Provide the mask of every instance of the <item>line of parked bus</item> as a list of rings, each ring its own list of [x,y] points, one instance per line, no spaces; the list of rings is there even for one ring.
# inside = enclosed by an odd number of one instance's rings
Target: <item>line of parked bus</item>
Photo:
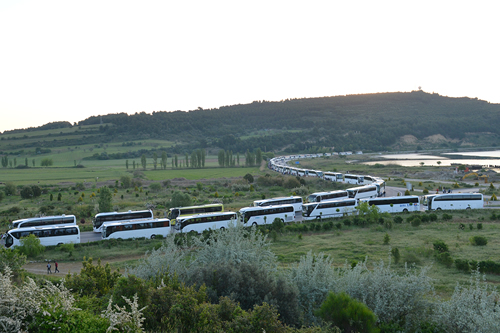
[[[224,212],[223,204],[214,204],[198,206],[170,208],[167,218],[154,218],[151,210],[121,212],[99,213],[93,219],[95,233],[100,231],[102,239],[119,238],[154,238],[158,235],[166,236],[173,233],[202,232],[208,229],[224,229],[237,220],[247,226],[270,224],[277,218],[284,222],[293,222],[297,213],[301,214],[303,220],[329,218],[357,214],[357,207],[360,203],[367,202],[369,206],[376,205],[381,212],[398,213],[420,211],[420,198],[415,196],[377,197],[373,196],[357,197],[359,191],[348,190],[313,193],[307,197],[308,202],[304,203],[301,197],[297,196],[273,198],[253,201],[253,206],[243,208],[236,212]],[[80,242],[80,232],[74,214],[23,219],[12,222],[11,229],[6,233],[5,247],[13,247],[21,245],[20,240],[32,234],[40,239],[41,244],[45,246]],[[449,193],[424,196],[422,203],[429,210],[475,209],[484,208],[484,201],[482,193]]]
[[[294,156],[272,158],[268,167],[274,170],[286,174],[317,177],[336,182],[342,181],[349,184],[362,185],[344,190],[312,193],[307,198],[306,204],[300,196],[272,198],[254,201],[252,206],[243,208],[236,212],[224,212],[223,204],[213,204],[197,206],[171,208],[165,218],[155,218],[151,210],[99,213],[93,219],[93,231],[100,233],[102,239],[119,238],[154,238],[158,235],[166,236],[172,233],[202,232],[208,229],[225,229],[231,223],[238,221],[247,226],[270,224],[277,218],[284,222],[293,222],[297,213],[302,215],[302,219],[307,220],[344,216],[358,213],[356,207],[361,201],[379,207],[381,212],[396,213],[420,210],[420,199],[416,196],[385,197],[385,182],[377,177],[327,172],[289,167],[286,163]],[[14,221],[6,235],[5,247],[12,247],[20,245],[20,238],[33,234],[40,238],[41,244],[45,246],[80,242],[80,232],[73,214],[25,219]],[[451,193],[424,196],[422,201],[428,210],[455,209],[474,209],[483,208],[484,202],[482,193]]]

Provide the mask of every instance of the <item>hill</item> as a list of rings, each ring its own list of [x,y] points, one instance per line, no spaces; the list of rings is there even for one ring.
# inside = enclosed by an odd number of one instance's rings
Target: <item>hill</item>
[[[258,147],[264,150],[308,151],[312,152],[325,148],[329,150],[333,147],[335,151],[352,150],[377,151],[406,148],[411,149],[495,145],[499,143],[500,119],[500,105],[469,98],[453,98],[417,91],[406,93],[384,93],[282,100],[278,102],[258,101],[248,104],[225,106],[216,109],[168,112],[138,113],[131,115],[123,113],[91,117],[72,125],[66,122],[52,123],[36,128],[3,132],[0,139],[9,141],[9,150],[23,149],[32,144],[47,148],[88,143],[129,142],[137,140],[167,140],[175,143],[168,148],[171,153],[189,152],[198,148],[220,148],[242,153]]]

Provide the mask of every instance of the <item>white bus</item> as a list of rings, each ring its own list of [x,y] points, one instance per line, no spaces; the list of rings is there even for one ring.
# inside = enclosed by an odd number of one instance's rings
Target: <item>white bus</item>
[[[360,175],[349,174],[345,174],[344,177],[344,182],[348,184],[352,184],[361,185],[364,183],[364,176]]]
[[[290,204],[294,206],[295,212],[301,212],[302,210],[303,199],[299,196],[291,196],[289,197],[279,197],[267,199],[257,200],[253,202],[253,206],[262,206],[279,205]]]
[[[93,225],[93,231],[101,233],[102,231],[102,224],[106,222],[120,221],[140,219],[150,218],[150,219],[154,218],[152,210],[133,211],[129,210],[128,212],[105,212],[96,214],[92,221]]]
[[[377,194],[380,198],[380,196],[385,196],[386,191],[386,184],[384,180],[378,180],[373,183],[377,188]]]
[[[12,247],[21,246],[21,238],[33,234],[40,239],[40,245],[47,246],[69,243],[80,243],[80,231],[77,225],[66,226],[60,225],[48,225],[50,226],[25,227],[9,230],[5,239],[5,247],[9,248]]]
[[[323,173],[322,171],[314,170],[307,170],[307,176],[312,177],[316,177],[323,178]]]
[[[161,235],[165,237],[170,234],[171,230],[170,225],[170,220],[165,218],[159,219],[146,219],[111,222],[105,222],[102,226],[101,239],[111,239],[113,238],[118,239],[140,238],[143,237],[153,239],[158,235]]]
[[[383,180],[379,177],[377,177],[366,175],[364,175],[363,178],[363,183],[364,185],[368,185]]]
[[[223,212],[224,210],[223,204],[217,203],[219,204],[210,204],[195,206],[180,207],[170,208],[166,218],[170,219],[171,225],[175,225],[177,217],[195,215],[199,214],[210,213]]]
[[[382,213],[386,212],[391,213],[397,213],[415,211],[420,211],[420,205],[418,196],[397,196],[393,197],[389,197],[366,199],[360,199],[360,203],[363,202],[367,202],[369,206],[373,205],[379,208]]]
[[[307,198],[307,202],[319,202],[329,200],[345,199],[349,198],[349,193],[345,190],[336,190],[338,191],[321,192],[317,192],[310,194]]]
[[[319,202],[307,203],[303,205],[302,215],[304,220],[320,219],[324,218],[341,217],[341,216],[354,214],[356,213],[357,199],[343,199],[341,200],[335,200]]]
[[[178,218],[176,224],[172,227],[174,232],[179,233],[187,233],[193,231],[201,234],[204,230],[209,230],[224,229],[228,227],[229,223],[236,223],[237,219],[237,214],[234,212],[222,212],[218,213],[201,214]]]
[[[426,205],[428,210],[449,210],[472,209],[479,209],[484,208],[484,199],[482,193],[449,193],[447,194],[440,194],[428,195],[424,197],[424,205]]]
[[[329,180],[333,182],[342,182],[343,180],[343,175],[342,173],[334,172],[324,172],[324,177],[322,177],[326,180]]]
[[[295,218],[295,210],[293,205],[278,205],[274,206],[245,207],[238,212],[239,221],[243,223],[245,226],[256,225],[272,224],[275,219],[278,218],[283,222],[293,222]]]
[[[42,226],[51,225],[76,225],[76,217],[73,215],[63,215],[57,216],[52,216],[36,217],[17,220],[13,221],[10,226],[12,229],[26,227]]]
[[[369,198],[374,198],[378,197],[378,190],[377,186],[373,185],[366,185],[364,186],[356,187],[348,189],[347,190],[348,193],[350,198],[358,199]]]

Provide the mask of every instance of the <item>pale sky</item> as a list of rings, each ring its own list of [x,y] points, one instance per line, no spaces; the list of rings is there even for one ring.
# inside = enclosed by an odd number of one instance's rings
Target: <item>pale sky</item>
[[[416,90],[420,85],[424,91],[452,97],[474,97],[494,103],[500,103],[499,79],[500,75],[498,36],[500,29],[498,21],[500,1],[291,1],[212,1],[48,0],[0,0],[0,131],[38,126],[55,121],[77,122],[93,115],[161,111],[189,110],[247,103],[257,100],[278,101],[282,99]]]

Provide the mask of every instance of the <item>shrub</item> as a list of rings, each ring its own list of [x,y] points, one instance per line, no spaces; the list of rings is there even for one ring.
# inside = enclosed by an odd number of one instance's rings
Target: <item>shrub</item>
[[[447,332],[497,332],[500,319],[500,303],[498,303],[498,292],[487,283],[481,281],[481,277],[479,271],[473,271],[470,280],[470,285],[467,287],[457,285],[451,298],[447,301],[437,303],[434,313],[433,318],[435,322],[439,327]]]
[[[440,240],[435,240],[433,244],[434,250],[440,253],[448,252],[449,250],[447,245],[444,241]]]
[[[403,222],[403,218],[400,216],[395,216],[393,220],[395,222],[393,223],[397,223],[399,224]]]
[[[432,213],[428,215],[430,216],[429,217],[430,221],[434,222],[438,220],[438,218],[437,214],[433,213]]]
[[[149,189],[154,192],[158,192],[160,191],[162,187],[160,183],[153,183],[149,185]]]
[[[447,213],[443,213],[442,218],[443,222],[444,221],[452,220],[453,216],[452,215]]]
[[[443,264],[447,267],[450,268],[454,262],[449,252],[441,252],[443,253],[439,253],[436,257],[438,262],[442,263]]]
[[[41,245],[40,239],[31,233],[30,235],[26,237],[22,237],[20,240],[21,246],[19,247],[19,251],[27,256],[27,257],[36,256],[44,252],[45,250],[45,246]]]
[[[461,230],[465,230],[465,225],[462,223],[460,223],[458,227],[460,231]]]
[[[248,183],[252,183],[254,182],[254,178],[251,174],[247,173],[244,177],[243,175],[243,179],[247,180]]]
[[[390,241],[390,237],[388,233],[386,233],[384,237],[383,243],[384,245],[388,245]]]
[[[339,327],[345,332],[377,332],[375,326],[377,318],[371,310],[364,304],[356,299],[352,299],[349,295],[344,292],[337,294],[330,292],[325,300],[322,304],[319,310],[315,314],[327,322]]]
[[[283,184],[283,187],[287,189],[291,189],[296,188],[301,186],[300,182],[294,177],[286,177],[286,178]]]
[[[421,218],[418,216],[414,216],[412,220],[411,219],[411,224],[413,227],[417,227],[420,226],[421,222]]]
[[[471,244],[475,246],[483,246],[487,245],[487,241],[486,237],[482,236],[474,236],[469,239]]]
[[[391,248],[391,252],[392,258],[393,258],[395,263],[398,264],[400,260],[400,253],[398,248],[397,247],[392,249]]]
[[[477,223],[476,226],[478,230],[481,230],[483,226],[482,227],[482,223]]]
[[[420,216],[422,222],[424,223],[428,223],[430,220],[430,216],[426,214],[424,214]]]

